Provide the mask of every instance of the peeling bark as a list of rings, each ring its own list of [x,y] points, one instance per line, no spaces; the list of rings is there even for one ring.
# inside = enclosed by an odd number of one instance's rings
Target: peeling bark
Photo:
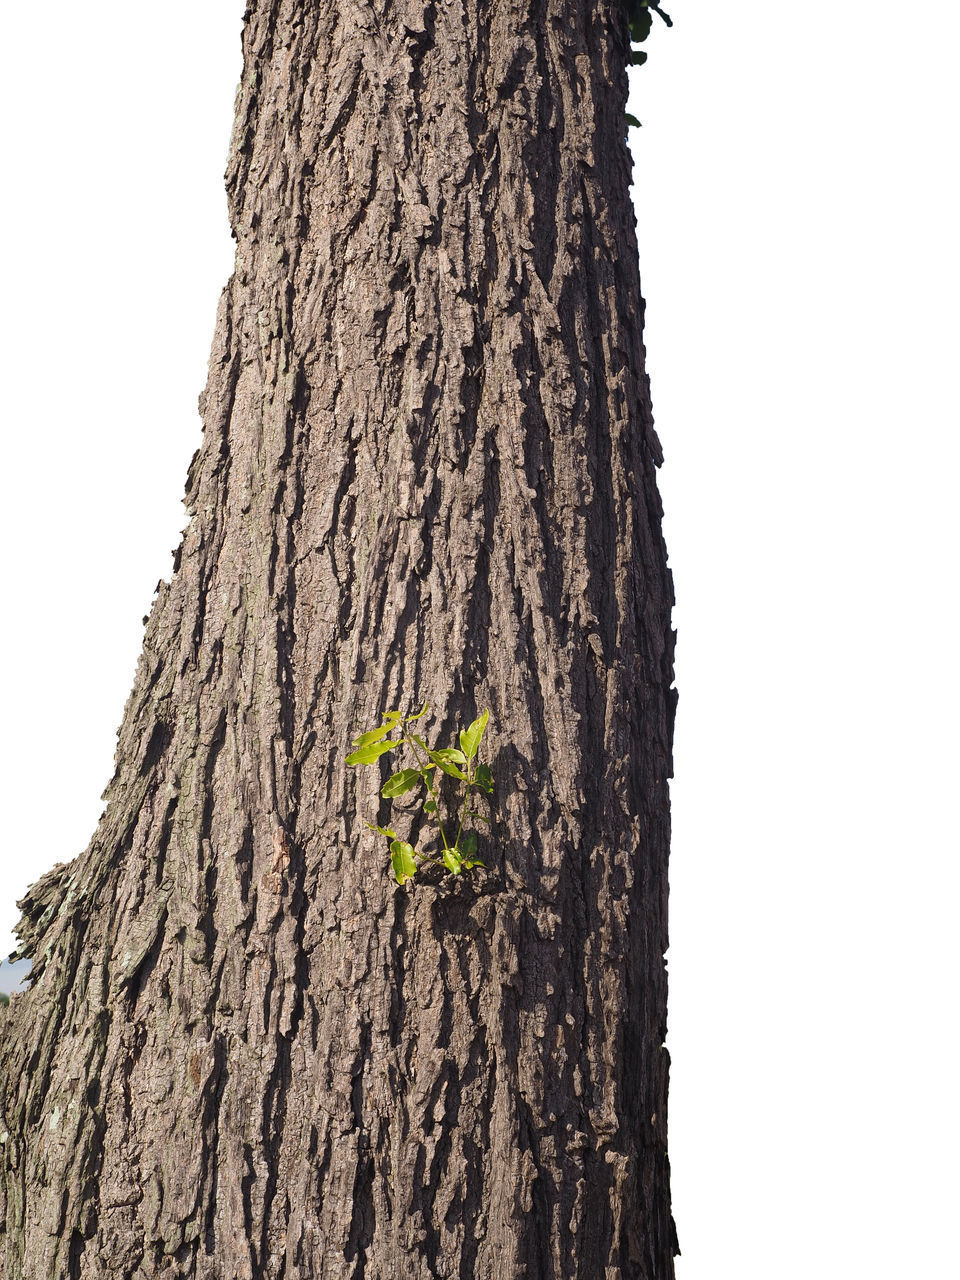
[[[0,1018],[0,1244],[3,1280],[437,1280],[671,1280],[675,1248],[666,1151],[665,964],[673,632],[654,466],[660,461],[643,366],[642,313],[624,124],[627,36],[620,0],[398,0],[394,3],[250,0],[227,183],[238,259],[220,306],[202,411],[205,437],[187,478],[188,525],[171,580],[158,587],[99,828],[83,856],[46,874],[23,902],[22,953],[33,958],[33,983]],[[442,736],[486,706],[497,791],[483,872],[397,887],[387,875],[383,842],[362,824],[378,812],[376,771],[344,767],[349,740],[389,706],[407,710],[429,698]],[[401,834],[418,836],[420,817],[407,810]]]

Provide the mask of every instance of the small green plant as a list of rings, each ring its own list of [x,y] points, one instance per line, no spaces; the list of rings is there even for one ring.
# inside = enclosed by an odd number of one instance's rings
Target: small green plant
[[[380,789],[384,798],[393,799],[425,786],[422,810],[438,828],[440,844],[433,852],[422,852],[400,839],[393,829],[369,823],[365,824],[388,839],[393,873],[398,884],[402,885],[427,863],[442,866],[453,875],[485,865],[477,856],[478,836],[475,830],[463,830],[468,819],[489,823],[473,806],[475,792],[492,795],[493,779],[489,765],[479,762],[479,750],[490,712],[486,711],[459,733],[459,747],[433,749],[409,727],[427,713],[428,706],[426,702],[420,712],[410,716],[394,711],[384,713],[381,726],[362,734],[354,740],[355,751],[346,757],[346,764],[354,766],[375,764],[385,753],[406,747],[412,755],[416,765],[396,771]],[[438,771],[456,780],[464,791],[453,807],[459,812],[456,838],[450,841],[440,815]]]

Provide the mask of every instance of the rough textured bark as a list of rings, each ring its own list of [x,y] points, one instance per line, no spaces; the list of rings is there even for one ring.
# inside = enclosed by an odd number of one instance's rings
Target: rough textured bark
[[[372,1280],[500,1277],[669,1280],[674,1251],[665,1138],[665,968],[672,661],[671,586],[661,534],[624,119],[627,37],[620,0],[250,1],[228,181],[237,268],[223,295],[202,409],[205,433],[186,485],[190,519],[170,583],[158,588],[100,825],[86,853],[42,878],[25,901],[21,935],[35,978],[5,1016],[0,1050],[2,1275],[6,1279]],[[378,812],[377,777],[342,764],[351,737],[391,705],[406,709],[429,698],[444,734],[488,705],[497,793],[484,873],[397,888],[386,873],[383,842],[362,824]]]

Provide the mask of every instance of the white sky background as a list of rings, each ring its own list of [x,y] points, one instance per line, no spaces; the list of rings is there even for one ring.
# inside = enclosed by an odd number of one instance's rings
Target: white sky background
[[[957,629],[958,339],[957,65],[960,25],[957,6],[849,0],[818,6],[673,0],[674,32],[654,28],[648,65],[634,74],[636,192],[654,406],[668,462],[661,472],[679,628],[671,967],[671,1147],[683,1280],[895,1280],[957,1277],[958,1038]],[[41,41],[34,9],[18,4],[5,13],[3,248],[4,579],[2,645],[4,851],[0,859],[0,946],[10,946],[16,899],[43,870],[82,851],[94,829],[153,591],[186,520],[179,496],[201,430],[197,411],[219,294],[232,266],[222,181],[239,61],[240,0],[170,0],[162,6],[49,1]]]

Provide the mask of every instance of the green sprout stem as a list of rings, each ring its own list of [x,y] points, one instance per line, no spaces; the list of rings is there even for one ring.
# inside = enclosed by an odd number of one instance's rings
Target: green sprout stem
[[[444,849],[449,848],[440,814],[438,802],[438,795],[433,786],[431,774],[435,773],[435,767],[431,762],[423,763],[418,747],[404,722],[402,734],[404,740],[411,749],[420,769],[431,798],[435,806],[434,815],[437,821]],[[430,861],[443,861],[434,858]]]
[[[474,780],[476,768],[479,761],[479,753],[471,760],[467,760],[467,780],[463,803],[461,810],[456,840],[454,847],[459,847],[470,798],[471,789],[474,785]]]

